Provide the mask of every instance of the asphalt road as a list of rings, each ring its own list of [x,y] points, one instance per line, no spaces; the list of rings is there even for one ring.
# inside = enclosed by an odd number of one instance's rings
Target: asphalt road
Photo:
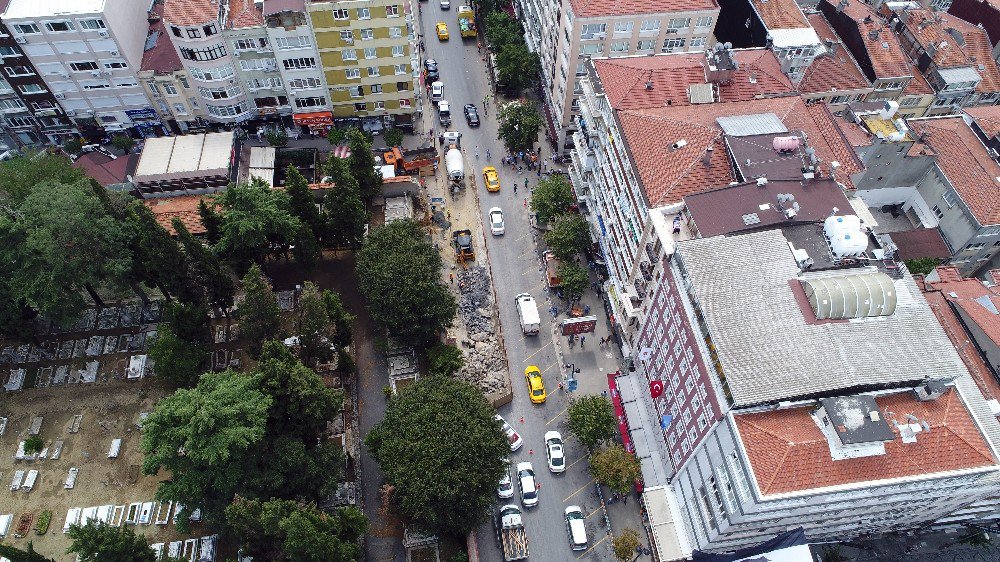
[[[436,58],[445,87],[444,98],[451,103],[453,118],[451,129],[463,132],[462,143],[475,174],[483,223],[489,222],[486,215],[491,207],[500,206],[505,214],[506,234],[501,236],[486,235],[514,391],[514,401],[498,412],[523,436],[524,446],[510,457],[512,466],[525,460],[533,463],[537,481],[541,484],[538,506],[525,510],[525,523],[530,543],[530,559],[550,561],[583,559],[596,561],[610,559],[610,547],[599,506],[583,448],[562,426],[569,395],[557,391],[557,384],[562,377],[552,339],[552,316],[548,313],[535,236],[529,224],[525,203],[529,193],[523,186],[526,177],[534,187],[538,178],[534,172],[519,174],[501,165],[503,147],[497,136],[495,106],[492,102],[487,115],[482,115],[482,100],[487,93],[492,93],[483,61],[477,51],[475,39],[462,39],[458,32],[456,9],[442,10],[438,1],[421,2],[426,58]],[[587,516],[587,534],[593,549],[574,553],[569,547],[563,516],[564,508],[570,505],[579,505]],[[514,302],[515,295],[523,292],[531,293],[539,304],[543,324],[537,337],[522,336]],[[543,436],[549,430],[559,430],[564,437],[568,469],[563,474],[552,474],[547,470]],[[544,405],[532,405],[529,401],[523,374],[526,365],[537,365],[542,371],[549,397]],[[478,531],[479,553],[484,562],[502,561],[502,554],[496,544],[492,524],[487,523]],[[500,172],[501,190],[497,194],[485,191],[480,169],[492,164]],[[471,129],[465,122],[461,107],[472,102],[481,110],[482,126]],[[435,23],[446,22],[452,38],[442,43],[434,34]],[[492,161],[485,161],[485,149],[491,150]],[[519,494],[512,499],[501,501],[519,503]],[[479,159],[474,157],[478,145]],[[514,193],[515,181],[519,189]]]

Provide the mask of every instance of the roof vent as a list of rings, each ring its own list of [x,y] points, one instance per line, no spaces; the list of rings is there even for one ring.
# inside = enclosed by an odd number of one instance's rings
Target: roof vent
[[[647,90],[651,90],[653,89],[653,85],[652,81],[647,81],[645,85],[645,89]]]
[[[687,146],[688,142],[684,139],[680,139],[672,145],[672,149],[676,150],[684,147]]]
[[[761,223],[758,213],[751,213],[742,216],[742,219],[745,225],[749,226],[752,225]]]
[[[834,461],[855,458],[885,455],[884,443],[895,441],[895,433],[887,422],[882,417],[877,403],[873,397],[868,395],[855,396],[825,398],[820,400],[820,407],[813,413],[813,417],[826,437],[830,448],[831,456]]]
[[[924,402],[935,400],[949,390],[951,379],[947,380],[929,380],[921,384],[913,389],[914,394],[919,401]]]
[[[756,185],[759,187],[763,187],[767,185],[769,180],[765,177],[760,177],[756,179]]]
[[[893,281],[884,272],[865,273],[806,279],[801,280],[805,295],[817,320],[840,320],[871,317],[888,316],[894,313],[897,303],[897,297]]]

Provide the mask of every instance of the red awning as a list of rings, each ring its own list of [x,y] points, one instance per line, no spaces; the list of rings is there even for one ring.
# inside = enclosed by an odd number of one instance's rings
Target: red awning
[[[300,125],[333,125],[333,119],[332,112],[326,111],[324,112],[318,112],[298,114],[294,114],[293,117],[294,122]]]
[[[607,376],[610,395],[617,420],[619,430],[625,450],[630,453],[634,453],[634,447],[631,441],[625,413],[619,392],[616,378],[619,373],[608,373]]]

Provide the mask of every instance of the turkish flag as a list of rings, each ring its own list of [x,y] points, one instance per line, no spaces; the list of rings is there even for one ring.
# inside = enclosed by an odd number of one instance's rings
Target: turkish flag
[[[657,398],[663,394],[664,388],[662,380],[654,380],[649,382],[650,394],[653,399]]]

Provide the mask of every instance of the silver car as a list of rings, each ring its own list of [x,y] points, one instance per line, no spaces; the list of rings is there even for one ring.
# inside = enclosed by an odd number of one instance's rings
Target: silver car
[[[505,234],[505,224],[502,210],[498,207],[493,207],[488,212],[491,234],[498,236]]]

